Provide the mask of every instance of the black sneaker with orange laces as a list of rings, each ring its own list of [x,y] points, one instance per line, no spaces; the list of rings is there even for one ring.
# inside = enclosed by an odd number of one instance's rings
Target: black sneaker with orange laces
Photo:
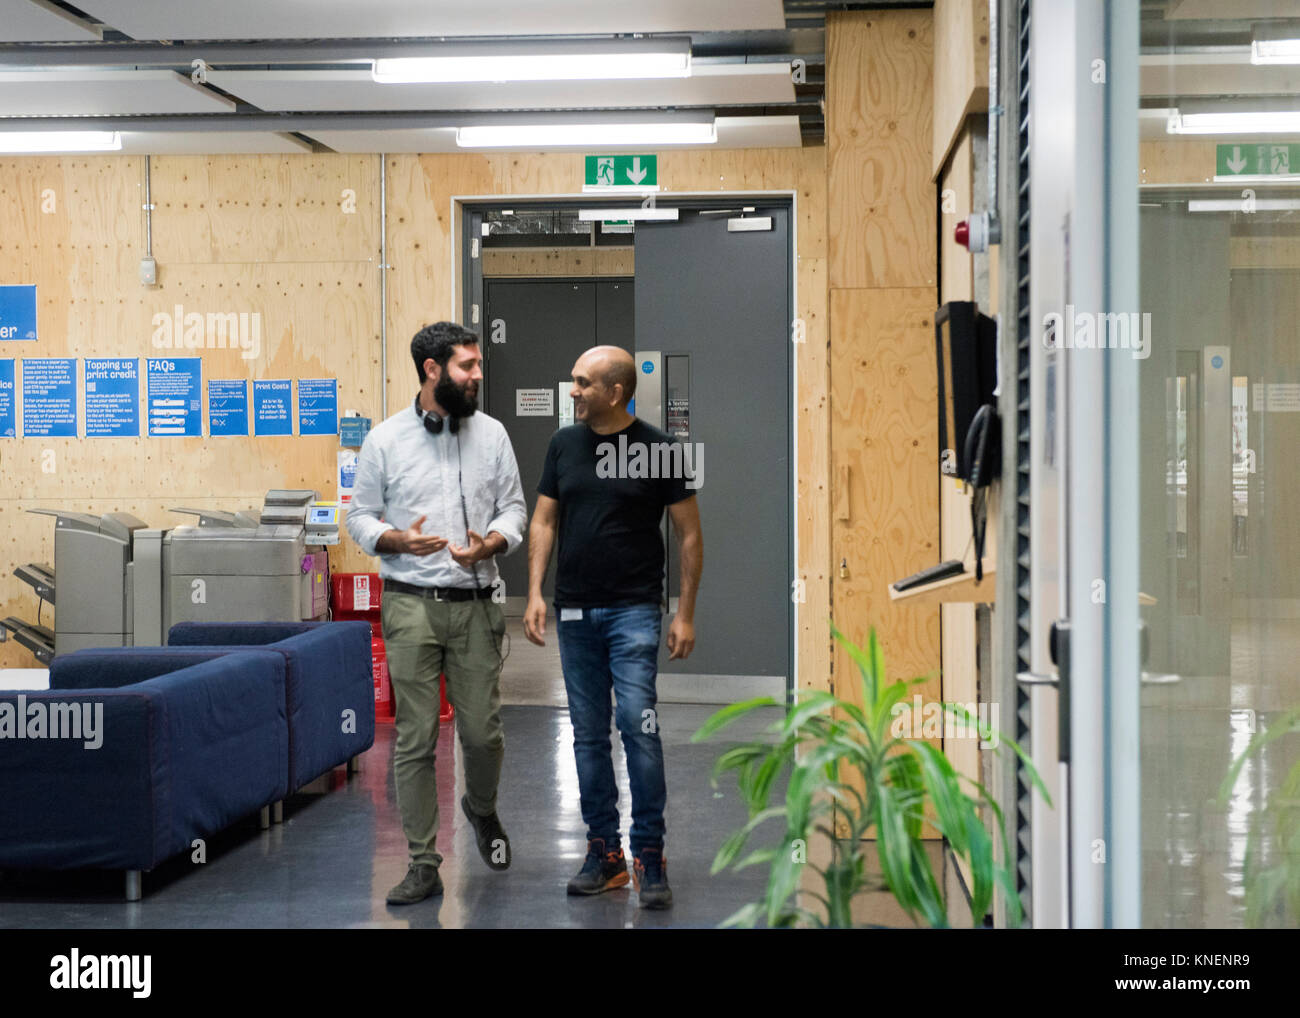
[[[630,881],[625,857],[621,847],[607,852],[604,839],[589,839],[588,852],[582,868],[578,874],[568,882],[567,891],[568,895],[595,895],[614,888],[624,886]]]
[[[639,898],[639,906],[648,909],[668,909],[672,904],[672,893],[668,883],[665,858],[662,849],[643,849],[635,857],[633,870],[635,883]]]

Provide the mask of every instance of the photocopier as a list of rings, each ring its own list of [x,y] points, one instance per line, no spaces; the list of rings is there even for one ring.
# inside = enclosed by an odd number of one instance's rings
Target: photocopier
[[[9,615],[0,625],[44,664],[56,655],[87,647],[162,645],[171,625],[178,622],[281,621],[320,620],[328,614],[328,561],[325,545],[338,543],[338,505],[320,501],[312,490],[271,490],[260,512],[178,508],[172,511],[197,516],[197,523],[156,530],[129,513],[94,514],[54,509],[29,510],[56,518],[54,569],[34,562],[14,569],[15,575],[31,586],[41,601],[55,605],[54,629]]]

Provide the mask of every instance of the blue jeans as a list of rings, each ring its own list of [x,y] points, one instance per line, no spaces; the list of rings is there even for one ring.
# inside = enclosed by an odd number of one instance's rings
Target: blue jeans
[[[612,761],[610,737],[611,688],[617,703],[613,716],[625,749],[632,803],[631,850],[634,855],[647,848],[663,849],[666,788],[655,684],[662,618],[658,604],[582,608],[582,619],[557,621],[558,640],[573,732],[582,814],[589,839],[603,839],[607,850],[620,848],[618,793]]]

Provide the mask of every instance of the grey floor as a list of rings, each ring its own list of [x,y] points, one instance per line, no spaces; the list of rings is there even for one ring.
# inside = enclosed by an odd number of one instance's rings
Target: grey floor
[[[0,871],[0,929],[205,928],[622,928],[713,927],[762,894],[767,873],[763,866],[710,877],[710,865],[720,844],[748,818],[730,775],[711,785],[712,764],[728,745],[757,738],[778,713],[752,714],[705,744],[689,740],[718,704],[671,702],[674,693],[661,690],[659,721],[664,742],[668,790],[666,857],[675,906],[663,913],[640,910],[631,886],[593,898],[568,898],[564,886],[581,866],[586,847],[563,682],[553,635],[542,648],[526,642],[518,619],[509,621],[512,646],[501,679],[507,746],[497,809],[512,842],[513,866],[506,873],[491,872],[482,862],[458,804],[464,787],[453,724],[442,724],[438,752],[443,895],[413,906],[388,907],[385,893],[405,875],[407,858],[392,778],[393,727],[383,723],[356,776],[337,769],[286,802],[284,823],[262,832],[254,815],[209,840],[203,863],[179,855],[144,877],[144,898],[126,903],[120,873]],[[912,926],[887,893],[865,894],[854,908],[855,921],[871,925]],[[933,842],[930,862],[948,883],[953,922],[967,924],[953,870]],[[625,844],[631,806],[622,750],[617,738],[612,740]],[[733,692],[732,702],[756,693],[724,681],[683,687],[682,700]],[[771,823],[750,843],[757,848],[780,833]],[[804,886],[821,889],[810,873]]]
[[[579,869],[585,850],[569,721],[565,710],[543,706],[508,706],[503,709],[507,749],[498,810],[512,843],[513,865],[506,873],[491,872],[480,860],[468,825],[458,807],[463,781],[451,725],[443,724],[438,753],[444,895],[413,906],[387,907],[384,894],[406,873],[406,847],[396,809],[391,767],[393,728],[383,724],[360,772],[349,779],[341,768],[328,777],[329,791],[295,796],[286,803],[285,822],[264,833],[253,816],[211,840],[202,866],[183,855],[145,876],[143,901],[123,902],[118,875],[92,872],[61,874],[10,871],[0,876],[0,928],[239,927],[589,927],[712,927],[762,891],[762,868],[716,877],[708,875],[713,854],[727,834],[745,822],[745,811],[732,783],[710,787],[709,770],[725,743],[692,745],[688,739],[713,708],[668,704],[660,710],[669,788],[667,859],[676,904],[667,912],[639,910],[631,887],[586,900],[566,897],[565,882]],[[621,748],[615,750],[625,836],[629,802]],[[736,738],[746,737],[762,726],[737,727]]]

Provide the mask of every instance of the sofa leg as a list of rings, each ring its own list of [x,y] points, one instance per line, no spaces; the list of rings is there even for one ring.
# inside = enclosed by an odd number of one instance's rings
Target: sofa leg
[[[349,759],[347,767],[347,773],[352,774],[360,773],[361,769],[361,755],[356,755]]]
[[[278,800],[271,806],[272,814],[272,819],[274,823],[279,824],[283,822],[283,800]]]
[[[125,872],[125,892],[126,900],[132,902],[141,900],[142,894],[142,873],[138,870],[129,870]]]
[[[269,805],[261,808],[259,816],[260,829],[267,830],[270,826],[270,819],[271,809]]]

